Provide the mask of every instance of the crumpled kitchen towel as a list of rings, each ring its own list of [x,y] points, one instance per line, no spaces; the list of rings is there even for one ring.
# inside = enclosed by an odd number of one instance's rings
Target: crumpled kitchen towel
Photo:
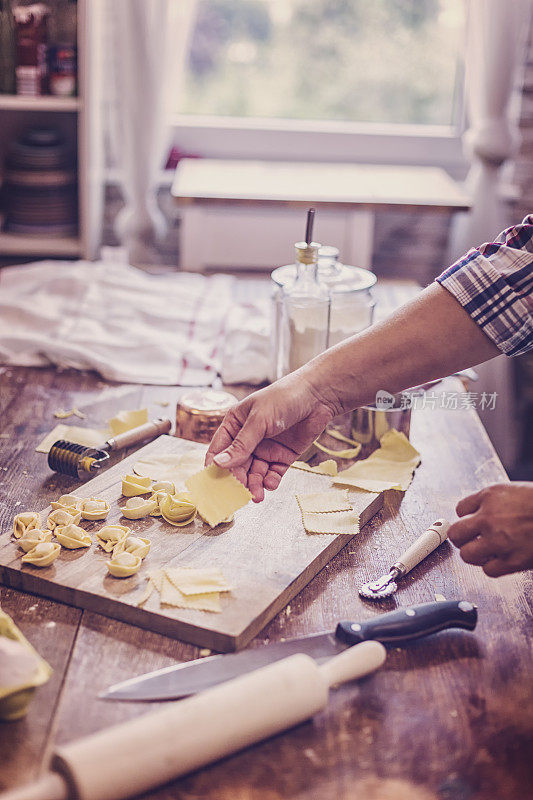
[[[128,264],[111,261],[89,262],[65,262],[49,260],[0,270],[0,363],[27,366],[53,365],[98,371],[105,379],[125,382],[167,385],[209,385],[220,371],[225,327],[232,307],[234,279],[226,275],[208,277],[189,273],[150,275]],[[246,374],[238,374],[238,380],[247,381]]]
[[[233,307],[226,324],[222,360],[221,378],[224,384],[246,383],[257,385],[267,381],[270,373],[271,343],[270,335],[271,321],[270,299],[266,297],[256,297],[255,299],[242,302]]]

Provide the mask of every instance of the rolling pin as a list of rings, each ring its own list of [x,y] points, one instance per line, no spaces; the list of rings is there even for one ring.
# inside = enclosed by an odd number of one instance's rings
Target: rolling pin
[[[51,764],[52,771],[34,783],[0,795],[3,800],[120,800],[142,793],[307,720],[327,706],[330,687],[367,675],[380,667],[387,656],[383,645],[374,641],[367,641],[349,648],[320,666],[310,656],[300,653],[239,677],[158,711],[109,728],[56,749]]]

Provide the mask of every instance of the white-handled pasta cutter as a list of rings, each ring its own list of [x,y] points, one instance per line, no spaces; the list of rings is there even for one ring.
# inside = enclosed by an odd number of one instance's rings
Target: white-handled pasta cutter
[[[398,590],[397,580],[403,577],[446,540],[450,523],[443,519],[438,519],[405,551],[390,569],[387,574],[375,580],[362,585],[359,589],[359,594],[366,599],[378,600],[389,596]]]

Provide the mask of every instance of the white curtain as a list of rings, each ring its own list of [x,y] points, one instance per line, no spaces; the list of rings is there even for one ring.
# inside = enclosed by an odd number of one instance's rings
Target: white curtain
[[[509,111],[509,106],[517,64],[523,54],[523,38],[520,33],[526,28],[527,15],[531,7],[531,0],[469,0],[465,49],[465,81],[466,107],[469,125],[463,140],[471,165],[465,185],[472,201],[472,211],[458,218],[452,230],[449,258],[450,263],[471,248],[492,239],[509,223],[500,190],[501,167],[513,154],[518,144],[518,128]]]
[[[195,17],[196,0],[107,0],[106,13],[108,28],[107,41],[109,66],[106,111],[108,134],[126,205],[115,221],[115,230],[126,249],[130,263],[140,265],[150,262],[149,253],[166,232],[166,221],[158,207],[156,195],[160,172],[164,165],[170,142],[169,111],[177,105],[176,101],[182,88],[190,35]]]

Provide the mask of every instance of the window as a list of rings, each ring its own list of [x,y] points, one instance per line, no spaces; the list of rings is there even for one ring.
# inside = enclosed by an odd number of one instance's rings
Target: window
[[[454,122],[456,87],[463,19],[463,0],[199,0],[190,49],[185,90],[177,112],[219,116],[335,120],[363,122],[449,125]]]
[[[261,132],[270,131],[271,157],[292,157],[289,132],[300,137],[306,133],[312,137],[320,133],[318,148],[324,160],[324,134],[348,135],[351,141],[331,150],[339,158],[364,157],[353,138],[367,135],[382,135],[383,155],[373,160],[396,160],[398,153],[385,158],[389,135],[455,139],[454,158],[459,151],[458,136],[462,110],[462,45],[465,9],[465,0],[197,0],[196,18],[191,39],[184,86],[173,110],[181,133],[178,143],[203,155],[269,157],[269,147],[261,137]],[[300,158],[312,157],[311,139],[303,143]],[[231,143],[229,133],[240,130],[247,134]],[[201,134],[216,130],[221,138],[217,141]],[[241,146],[240,153],[231,152],[231,147]],[[415,147],[424,164],[424,152]],[[427,163],[436,163],[429,155]]]

